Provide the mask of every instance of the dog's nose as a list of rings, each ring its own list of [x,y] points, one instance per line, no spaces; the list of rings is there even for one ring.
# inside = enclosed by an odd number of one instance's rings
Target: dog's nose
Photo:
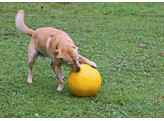
[[[78,72],[82,69],[79,67],[77,69],[76,67],[76,72]]]

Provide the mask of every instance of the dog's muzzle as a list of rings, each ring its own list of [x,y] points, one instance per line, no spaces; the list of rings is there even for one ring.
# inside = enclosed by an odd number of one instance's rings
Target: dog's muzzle
[[[79,67],[74,70],[77,72],[78,72],[82,69]]]

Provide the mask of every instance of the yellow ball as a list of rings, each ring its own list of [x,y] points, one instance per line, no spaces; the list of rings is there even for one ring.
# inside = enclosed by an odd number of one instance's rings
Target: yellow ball
[[[68,82],[68,86],[70,90],[75,96],[82,97],[89,97],[95,95],[99,90],[101,86],[101,76],[98,70],[86,64],[81,64],[81,70],[79,72],[75,72],[72,70],[69,74],[67,84]]]

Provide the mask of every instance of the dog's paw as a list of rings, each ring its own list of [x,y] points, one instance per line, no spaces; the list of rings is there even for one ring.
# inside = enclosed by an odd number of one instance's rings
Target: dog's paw
[[[31,80],[27,80],[27,82],[30,84],[34,82]]]
[[[63,89],[63,85],[59,85],[57,89],[57,91],[62,91]]]
[[[90,66],[94,67],[92,68],[97,68],[97,67],[96,63],[92,62],[91,61]]]

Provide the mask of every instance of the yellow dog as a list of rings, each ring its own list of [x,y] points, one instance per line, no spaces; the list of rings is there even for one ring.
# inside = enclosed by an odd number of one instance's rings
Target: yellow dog
[[[23,32],[23,33],[31,36],[31,40],[29,45],[28,52],[29,62],[28,60],[29,66],[29,71],[28,80],[27,78],[28,83],[32,83],[33,69],[34,63],[38,56],[42,56],[41,57],[44,61],[46,57],[48,57],[52,59],[51,65],[56,74],[58,78],[59,84],[57,90],[60,91],[63,89],[64,82],[63,81],[62,68],[62,64],[65,64],[72,68],[73,70],[77,72],[81,70],[80,63],[90,64],[89,65],[95,68],[97,67],[95,63],[85,58],[78,54],[78,47],[76,47],[74,43],[70,37],[69,36],[69,35],[64,32],[60,30],[49,27],[40,28],[35,30],[35,31],[27,27],[24,23],[24,12],[23,10],[19,10],[16,17],[16,27],[17,27],[19,31]]]

